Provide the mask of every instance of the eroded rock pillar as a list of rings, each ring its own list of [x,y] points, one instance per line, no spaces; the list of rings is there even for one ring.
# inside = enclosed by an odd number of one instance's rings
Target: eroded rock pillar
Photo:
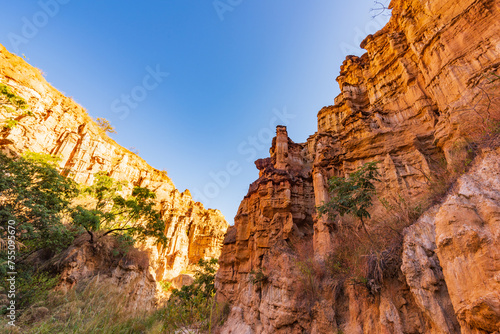
[[[288,162],[288,138],[287,131],[285,126],[278,125],[276,129],[276,157],[275,168],[282,170],[286,169]]]
[[[327,215],[322,215],[321,218],[318,214],[315,219],[313,244],[315,257],[320,260],[324,260],[328,254],[332,251],[332,239],[329,228]],[[315,199],[315,206],[317,207],[322,205],[329,200],[328,193],[325,179],[321,171],[319,169],[313,173],[313,183]]]

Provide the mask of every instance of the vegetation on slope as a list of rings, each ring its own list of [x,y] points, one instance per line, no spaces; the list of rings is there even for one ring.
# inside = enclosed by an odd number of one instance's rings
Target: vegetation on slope
[[[0,153],[0,231],[1,237],[0,260],[2,277],[6,277],[7,272],[16,272],[16,295],[14,299],[8,297],[9,285],[5,280],[0,283],[0,308],[2,332],[41,333],[150,333],[187,332],[194,328],[200,331],[211,331],[222,319],[222,309],[214,301],[214,278],[217,264],[216,260],[205,261],[201,260],[192,285],[172,292],[173,298],[154,312],[135,311],[125,310],[126,298],[116,287],[104,282],[98,275],[87,280],[79,281],[75,287],[66,293],[53,290],[60,282],[58,274],[43,264],[55,257],[70,246],[77,236],[88,234],[87,240],[92,243],[107,234],[115,234],[117,239],[114,256],[121,258],[131,253],[135,241],[150,237],[154,238],[158,244],[167,242],[164,235],[165,225],[154,205],[154,193],[145,188],[134,187],[130,196],[123,196],[123,183],[114,180],[104,173],[95,174],[95,183],[89,187],[79,187],[75,182],[59,173],[56,158],[42,154],[29,153],[14,160]],[[16,302],[16,328],[8,325],[9,320],[6,316],[11,299]]]
[[[132,312],[124,307],[124,296],[114,285],[101,282],[99,275],[85,282],[80,282],[76,287],[65,293],[61,291],[51,291],[57,278],[43,280],[39,274],[37,280],[31,283],[44,283],[36,289],[36,293],[30,301],[30,307],[26,308],[21,317],[17,332],[35,334],[70,333],[137,334],[142,333],[213,333],[216,328],[221,325],[230,311],[227,304],[220,305],[215,302],[213,283],[217,260],[213,259],[206,261],[200,260],[200,266],[196,273],[196,279],[193,284],[173,291],[173,297],[166,304],[151,312],[146,312],[139,310]],[[0,333],[10,333],[11,328],[5,327]]]
[[[3,110],[16,117],[10,117],[4,121],[3,129],[11,129],[15,127],[21,118],[28,116],[32,116],[32,112],[28,109],[28,105],[26,101],[21,97],[14,93],[10,87],[0,83],[0,111]]]
[[[425,175],[429,191],[426,196],[417,199],[411,198],[401,193],[381,195],[376,193],[376,186],[379,181],[376,162],[366,163],[346,177],[334,177],[329,180],[330,201],[317,208],[319,215],[327,215],[334,223],[336,242],[335,249],[325,261],[319,261],[307,254],[313,254],[312,244],[293,245],[298,255],[297,268],[300,275],[299,280],[305,293],[312,299],[320,298],[325,280],[333,280],[338,293],[345,282],[363,286],[372,294],[377,294],[385,280],[395,278],[400,274],[404,229],[415,223],[422,213],[435,204],[440,202],[459,176],[467,172],[473,160],[480,151],[500,146],[500,119],[493,110],[498,97],[488,95],[488,116],[484,121],[484,132],[471,134],[465,141],[458,141],[451,153],[453,160],[448,166],[444,159],[440,162],[434,162],[435,166],[433,175]],[[379,200],[386,211],[371,218],[369,211],[375,200]]]

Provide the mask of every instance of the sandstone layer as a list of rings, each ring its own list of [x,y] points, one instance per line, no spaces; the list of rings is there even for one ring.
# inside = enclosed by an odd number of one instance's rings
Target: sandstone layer
[[[268,158],[255,161],[260,177],[250,186],[224,242],[217,279],[218,297],[232,304],[232,311],[222,333],[432,333],[492,333],[498,330],[499,305],[498,286],[498,188],[498,152],[480,153],[474,168],[458,182],[459,186],[440,206],[434,207],[405,232],[402,265],[396,276],[385,280],[375,293],[355,284],[343,286],[340,290],[326,279],[306,297],[299,279],[307,270],[298,265],[304,255],[320,263],[330,256],[338,243],[335,234],[336,222],[316,214],[316,207],[328,200],[328,177],[347,175],[366,162],[377,161],[382,181],[377,183],[378,197],[395,195],[417,201],[427,198],[441,180],[464,172],[478,151],[475,143],[500,120],[499,70],[500,62],[500,5],[498,1],[392,0],[392,18],[382,30],[364,39],[362,46],[367,52],[361,57],[349,56],[344,62],[337,80],[342,91],[333,104],[318,112],[318,131],[304,143],[298,144],[289,139],[285,127],[278,127]],[[375,200],[371,216],[382,215],[382,205]],[[368,229],[376,227],[373,222],[368,222]]]
[[[160,171],[153,168],[137,155],[120,146],[107,136],[88,115],[83,108],[48,84],[38,69],[32,67],[19,57],[11,54],[0,44],[0,83],[11,87],[15,93],[26,100],[33,115],[15,113],[13,109],[0,107],[0,121],[3,127],[7,119],[15,119],[18,123],[12,128],[4,127],[0,133],[0,144],[2,151],[15,155],[30,151],[55,155],[61,158],[60,166],[62,171],[79,183],[88,185],[92,184],[95,174],[100,171],[106,171],[114,179],[128,182],[125,195],[135,186],[147,187],[156,193],[158,206],[163,218],[167,223],[165,234],[170,240],[168,246],[164,248],[150,244],[143,245],[148,252],[151,276],[154,281],[170,280],[176,277],[191,264],[197,263],[200,258],[219,258],[222,242],[228,225],[220,211],[211,209],[205,209],[202,204],[193,200],[188,190],[182,193],[177,190],[165,171]]]

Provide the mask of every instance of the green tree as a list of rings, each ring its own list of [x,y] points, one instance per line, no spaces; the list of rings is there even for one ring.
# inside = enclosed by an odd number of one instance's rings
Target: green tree
[[[210,298],[215,292],[215,277],[218,265],[218,261],[215,257],[208,260],[200,259],[198,263],[199,268],[196,271],[194,276],[195,280],[191,285],[186,285],[179,289],[174,289],[172,295],[174,301],[184,303],[191,301],[196,296],[201,296],[201,298],[206,299]]]
[[[163,330],[168,333],[172,332],[176,332],[180,329],[190,328],[199,330],[201,332],[211,333],[212,324],[221,320],[220,310],[215,301],[215,276],[218,265],[218,260],[214,258],[208,260],[200,259],[198,263],[198,268],[195,273],[195,281],[190,285],[183,286],[181,289],[174,289],[165,309],[164,324]],[[214,312],[220,314],[214,316]]]
[[[341,216],[347,214],[351,214],[359,219],[366,234],[369,235],[365,225],[364,218],[371,218],[368,210],[372,203],[372,198],[376,191],[373,182],[379,181],[378,177],[379,175],[376,164],[379,162],[367,162],[346,178],[333,176],[329,181],[329,191],[331,195],[331,200],[317,208],[320,215],[327,214],[331,217],[335,217],[337,213]]]
[[[57,159],[49,155],[33,153],[28,153],[17,159],[10,158],[0,152],[0,223],[3,228],[0,233],[6,234],[8,221],[15,221],[16,239],[27,246],[32,252],[42,248],[49,248],[54,251],[58,251],[69,245],[73,239],[73,232],[67,226],[62,223],[63,213],[69,212],[69,203],[78,193],[75,182],[59,174],[56,167]]]
[[[90,236],[90,243],[95,242],[95,232],[100,231],[104,231],[103,236],[112,233],[125,233],[137,240],[141,241],[148,237],[154,237],[158,243],[166,244],[167,240],[165,236],[165,223],[161,218],[160,213],[154,208],[156,204],[155,202],[156,194],[148,189],[143,187],[134,187],[130,196],[124,198],[120,193],[126,182],[118,182],[107,175],[106,172],[100,172],[95,175],[93,186],[85,187],[82,192],[93,198],[93,204],[86,207],[81,206],[77,206],[72,215],[75,224],[84,228]]]
[[[194,283],[201,287],[204,294],[208,297],[215,293],[215,276],[217,271],[218,265],[218,261],[216,258],[212,258],[208,260],[200,259],[198,262],[198,266],[201,268],[196,271],[195,275],[195,279]]]

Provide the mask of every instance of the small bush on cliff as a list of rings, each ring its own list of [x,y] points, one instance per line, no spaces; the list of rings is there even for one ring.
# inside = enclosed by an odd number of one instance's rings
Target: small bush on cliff
[[[294,263],[297,275],[295,280],[294,299],[306,301],[308,302],[306,304],[310,312],[317,301],[319,301],[326,292],[324,283],[325,278],[328,280],[326,266],[324,261],[314,256],[313,239],[305,237],[294,241],[289,244],[296,255]],[[332,286],[328,286],[328,290],[330,290]]]
[[[17,109],[26,110],[28,106],[26,101],[21,97],[14,93],[10,87],[6,85],[2,84],[0,84],[0,106],[2,106],[11,105]]]
[[[99,128],[105,133],[116,133],[116,131],[114,127],[112,126],[111,125],[107,119],[103,118],[96,118],[95,121]]]
[[[134,187],[130,196],[125,199],[120,193],[125,183],[116,181],[110,177],[104,172],[100,172],[95,175],[95,179],[93,185],[88,187],[84,187],[82,192],[88,195],[93,199],[87,207],[77,206],[72,214],[74,223],[84,228],[90,236],[91,244],[95,241],[95,232],[102,231],[104,236],[111,233],[125,233],[137,240],[141,241],[148,237],[153,237],[157,243],[165,245],[168,241],[165,236],[165,223],[161,218],[160,213],[154,208],[155,202],[156,194],[148,189],[143,187]]]
[[[172,282],[168,281],[161,281],[159,282],[160,286],[164,292],[169,292],[172,286]]]
[[[422,212],[423,205],[415,205],[400,195],[379,199],[386,210],[384,217],[375,217],[372,221],[372,230],[368,232],[364,219],[371,218],[368,211],[375,193],[374,182],[380,181],[375,161],[365,164],[346,178],[335,177],[330,180],[331,201],[318,208],[319,214],[326,214],[335,219],[337,214],[341,217],[335,222],[337,245],[334,252],[327,258],[324,264],[329,276],[339,281],[349,280],[351,283],[365,285],[373,294],[379,290],[384,278],[395,277],[399,271],[403,236],[403,229],[413,223]],[[355,225],[354,220],[359,220],[364,233],[359,233],[359,227]]]
[[[249,274],[249,281],[253,284],[260,284],[264,283],[268,280],[268,276],[264,274],[261,268],[260,268],[256,270],[251,270]]]
[[[359,233],[353,223],[354,218],[347,216],[336,221],[336,231],[335,235],[337,242],[334,252],[326,259],[325,265],[328,276],[340,282],[348,282],[365,286],[374,294],[378,292],[384,280],[397,277],[400,271],[404,228],[414,223],[426,207],[419,203],[412,202],[400,194],[380,199],[385,209],[384,214],[372,218],[372,226],[377,226],[371,230],[369,237],[366,233]]]
[[[16,119],[10,118],[5,121],[5,123],[4,128],[8,129],[12,129],[17,126],[18,122]]]
[[[371,218],[368,209],[372,204],[372,198],[375,194],[375,187],[373,182],[379,181],[377,167],[377,162],[369,162],[360,167],[354,172],[345,178],[333,176],[329,181],[329,189],[332,199],[328,202],[317,208],[320,215],[327,214],[333,218],[338,214],[341,216],[348,214],[355,216],[360,220],[362,227],[367,235],[370,236],[365,225],[364,218]]]
[[[4,84],[0,84],[0,107],[7,111],[12,116],[4,121],[4,129],[11,129],[15,127],[18,123],[19,118],[26,116],[33,116],[32,112],[28,109],[28,105],[26,101],[21,97],[14,93],[10,87]]]

